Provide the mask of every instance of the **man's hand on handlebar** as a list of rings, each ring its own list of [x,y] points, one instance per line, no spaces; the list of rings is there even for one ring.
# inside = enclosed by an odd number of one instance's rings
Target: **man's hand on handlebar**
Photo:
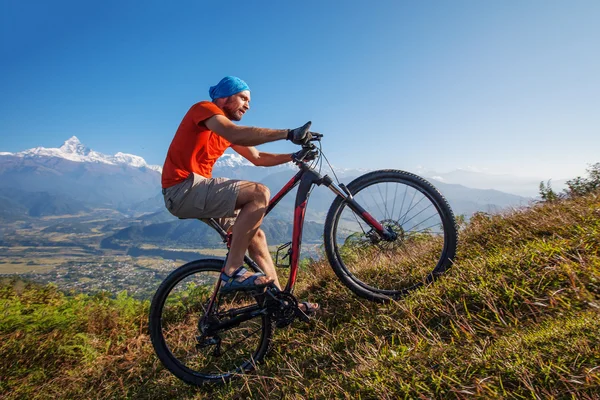
[[[303,149],[294,153],[293,153],[291,157],[293,162],[294,160],[295,162],[302,161],[307,162],[315,160],[316,159],[319,153],[317,149],[307,150],[309,149]]]
[[[287,139],[298,145],[303,145],[309,142],[314,138],[318,138],[322,136],[322,135],[315,132],[310,132],[309,129],[311,125],[311,120],[301,127],[294,129],[288,130],[288,134]]]

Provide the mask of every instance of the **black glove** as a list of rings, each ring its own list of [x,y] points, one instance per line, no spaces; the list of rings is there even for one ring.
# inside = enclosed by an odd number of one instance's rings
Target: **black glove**
[[[302,145],[309,142],[312,137],[312,133],[309,130],[311,124],[311,120],[301,127],[293,129],[288,130],[287,140],[289,140],[298,145]]]
[[[318,154],[319,154],[318,150],[315,149],[308,152],[301,161],[312,161],[317,158]],[[292,161],[299,160],[302,154],[305,150],[301,150],[297,152],[296,152],[291,155],[291,156]]]

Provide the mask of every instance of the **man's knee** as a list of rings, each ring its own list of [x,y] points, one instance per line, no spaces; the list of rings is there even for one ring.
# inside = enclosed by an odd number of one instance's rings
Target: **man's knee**
[[[258,183],[256,185],[257,198],[258,198],[262,201],[266,201],[267,205],[270,199],[270,191],[268,187],[262,184]]]
[[[240,191],[238,195],[238,201],[240,206],[249,203],[255,202],[264,205],[268,204],[270,197],[270,190],[264,185],[259,183],[251,182],[245,182],[241,187]]]
[[[266,240],[266,236],[263,230],[259,228],[256,232],[255,237],[254,235],[254,240],[263,242],[264,241]]]

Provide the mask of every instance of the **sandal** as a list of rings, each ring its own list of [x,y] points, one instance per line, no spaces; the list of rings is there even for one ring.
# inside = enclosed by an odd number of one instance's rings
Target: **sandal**
[[[225,284],[221,286],[220,292],[225,294],[230,293],[236,291],[250,291],[263,288],[271,284],[273,282],[268,282],[263,284],[259,284],[255,283],[256,279],[257,279],[266,275],[263,273],[257,272],[241,281],[238,281],[236,278],[242,277],[249,271],[243,266],[236,269],[230,277],[225,272],[221,272],[220,278]]]

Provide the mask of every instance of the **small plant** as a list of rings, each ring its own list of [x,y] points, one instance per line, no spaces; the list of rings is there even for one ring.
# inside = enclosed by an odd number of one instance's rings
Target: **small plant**
[[[600,189],[600,163],[595,163],[586,170],[589,176],[588,178],[582,177],[577,177],[566,182],[567,188],[561,193],[555,193],[551,187],[550,179],[547,183],[540,182],[539,191],[542,201],[548,201],[550,202],[555,201],[561,198],[569,198],[587,195]]]
[[[575,178],[566,182],[568,189],[565,190],[570,197],[577,196],[582,196],[593,192],[600,189],[600,163],[596,163],[590,167],[586,170],[589,176],[588,178],[584,178],[580,177]]]
[[[546,184],[542,181],[539,186],[539,190],[540,196],[541,197],[543,201],[549,201],[549,202],[558,200],[561,196],[552,190],[551,185],[551,180],[549,180]]]

